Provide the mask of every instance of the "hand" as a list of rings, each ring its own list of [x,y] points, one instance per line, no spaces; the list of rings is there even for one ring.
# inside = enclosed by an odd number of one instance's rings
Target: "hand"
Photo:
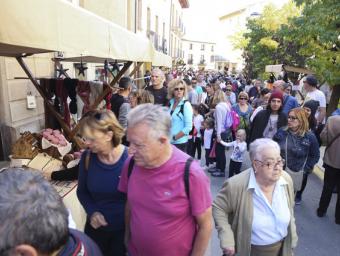
[[[105,219],[103,215],[99,212],[94,212],[91,217],[90,219],[90,223],[93,228],[96,229],[102,226],[107,226],[108,224]]]
[[[235,247],[228,247],[223,249],[223,253],[227,256],[231,256],[235,255]]]
[[[221,142],[221,138],[219,137],[217,137],[216,140],[219,144]]]

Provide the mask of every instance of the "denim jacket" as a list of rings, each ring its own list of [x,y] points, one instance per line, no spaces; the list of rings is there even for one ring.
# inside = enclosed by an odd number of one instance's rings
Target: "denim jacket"
[[[304,136],[300,136],[292,134],[287,128],[280,128],[274,136],[273,139],[280,145],[281,153],[281,157],[286,160],[286,165],[293,171],[300,171],[303,167],[305,172],[313,171],[314,165],[318,162],[320,156],[320,152],[318,142],[315,136],[312,132],[308,131]],[[286,147],[287,149],[287,160],[286,157]],[[287,146],[285,145],[287,141]],[[306,162],[305,166],[303,165]]]

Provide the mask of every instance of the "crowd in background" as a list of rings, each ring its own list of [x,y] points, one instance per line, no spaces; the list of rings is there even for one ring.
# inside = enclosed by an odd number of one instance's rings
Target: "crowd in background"
[[[87,220],[84,231],[95,243],[75,231],[66,232],[67,214],[63,206],[58,206],[53,191],[46,190],[52,195],[46,201],[59,210],[60,228],[60,236],[48,247],[35,244],[36,251],[64,256],[72,250],[73,255],[100,255],[97,246],[104,255],[148,255],[203,256],[211,235],[213,215],[224,255],[275,255],[279,256],[293,255],[292,249],[296,246],[297,240],[293,205],[299,205],[309,176],[320,157],[320,147],[323,141],[327,145],[324,158],[325,175],[324,186],[316,214],[321,218],[325,215],[334,189],[340,188],[340,163],[335,150],[339,148],[340,120],[339,109],[334,112],[333,116],[326,119],[326,96],[318,88],[318,81],[314,76],[308,75],[302,79],[304,96],[296,97],[291,83],[279,79],[271,83],[256,79],[247,81],[243,77],[214,72],[192,71],[173,71],[165,73],[158,68],[146,73],[143,86],[137,89],[132,78],[122,77],[117,86],[117,92],[111,98],[111,110],[96,111],[84,117],[81,133],[88,148],[83,154],[80,162],[77,195],[87,214]],[[13,248],[23,255],[41,255],[28,253],[30,248],[20,246],[26,242],[9,237],[4,245],[0,243],[1,255],[18,255],[10,253]],[[211,194],[207,173],[213,177],[227,178],[214,202]],[[25,177],[19,170],[0,174],[0,186],[3,182],[1,175],[6,175],[6,179],[16,179],[36,183],[40,178],[33,175]],[[242,165],[248,152],[253,167],[242,171]],[[8,193],[18,194],[18,183],[6,184]],[[335,223],[340,225],[340,200],[338,195],[335,216]],[[30,195],[43,193],[32,186],[26,196],[29,203]],[[0,205],[10,197],[6,194],[0,193]],[[230,158],[226,158],[226,148],[232,150]],[[16,209],[10,209],[14,215]],[[94,250],[96,254],[87,253]],[[1,234],[5,230],[0,227]],[[83,249],[83,253],[75,247]]]

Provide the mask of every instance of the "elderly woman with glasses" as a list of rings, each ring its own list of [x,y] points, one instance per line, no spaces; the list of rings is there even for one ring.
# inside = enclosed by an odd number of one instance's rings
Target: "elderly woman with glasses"
[[[284,160],[280,157],[280,148],[278,144],[270,139],[258,139],[250,145],[250,157],[252,164],[251,168],[227,180],[213,203],[213,214],[220,241],[220,244],[224,254],[229,256],[236,255],[265,256],[288,256],[292,255],[292,249],[297,245],[297,237],[294,214],[294,194],[292,181],[289,175],[283,171]]]
[[[288,123],[287,128],[280,128],[273,138],[280,145],[281,151],[281,156],[287,161],[286,170],[289,171],[293,178],[295,191],[297,191],[296,196],[296,204],[300,204],[303,192],[307,183],[308,174],[312,172],[314,165],[318,162],[320,155],[319,145],[315,134],[309,130],[309,124],[306,112],[303,108],[294,108],[288,112]]]
[[[84,230],[86,234],[94,240],[102,251],[103,255],[114,255],[121,256],[125,255],[124,234],[125,227],[124,222],[124,213],[126,198],[125,194],[118,191],[118,186],[123,165],[128,156],[127,148],[121,144],[121,140],[124,134],[124,130],[117,120],[113,112],[109,110],[95,111],[85,117],[82,121],[81,133],[88,149],[83,154],[80,162],[77,195],[80,202],[84,208],[87,214],[87,219]]]
[[[186,98],[187,92],[187,88],[184,81],[179,79],[171,80],[168,86],[169,112],[171,117],[171,143],[184,152],[187,150],[187,145],[189,137],[189,133],[192,129],[193,123],[193,112],[192,107],[190,103]]]

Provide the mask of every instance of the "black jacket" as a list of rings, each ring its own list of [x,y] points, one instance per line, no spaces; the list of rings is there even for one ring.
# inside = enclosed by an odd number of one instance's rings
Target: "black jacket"
[[[268,123],[270,116],[271,112],[272,111],[267,109],[259,112],[255,117],[251,125],[248,143],[249,144],[255,140],[263,137],[263,133]],[[277,129],[287,125],[287,117],[282,111],[278,113],[278,118]]]

